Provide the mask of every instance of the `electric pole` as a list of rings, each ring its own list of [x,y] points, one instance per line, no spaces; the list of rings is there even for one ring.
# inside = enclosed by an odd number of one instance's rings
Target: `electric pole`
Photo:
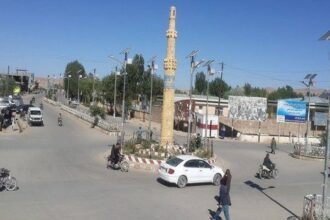
[[[218,116],[220,116],[220,110],[221,102],[220,104],[223,89],[224,89],[222,85],[224,84],[222,80],[223,76],[224,63],[222,62],[219,64],[221,65],[220,82],[220,86],[219,90],[220,88],[218,103]]]

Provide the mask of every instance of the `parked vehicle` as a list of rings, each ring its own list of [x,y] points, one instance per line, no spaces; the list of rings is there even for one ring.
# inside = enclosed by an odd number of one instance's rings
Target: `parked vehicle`
[[[1,99],[0,102],[0,110],[5,108],[9,107],[11,103],[10,102],[8,99]]]
[[[27,120],[29,125],[33,125],[38,124],[42,126],[44,125],[42,113],[41,109],[38,107],[31,107],[28,109],[28,113]]]
[[[279,171],[278,170],[276,167],[275,163],[273,169],[268,169],[266,166],[262,165],[259,166],[258,174],[260,179],[265,178],[272,178],[276,179],[278,176]]]
[[[176,184],[180,189],[191,183],[212,183],[215,185],[220,185],[220,181],[224,174],[222,168],[215,166],[211,165],[206,161],[198,157],[189,155],[181,155],[174,157],[161,164],[158,170],[159,178],[167,182]]]
[[[129,168],[129,164],[125,159],[124,155],[121,155],[119,159],[119,162],[116,164],[113,163],[110,157],[110,154],[107,158],[107,168],[111,168],[116,170],[120,170],[119,169],[123,172],[128,172]]]
[[[0,188],[4,187],[7,189],[5,190],[11,191],[15,190],[17,187],[17,183],[16,178],[10,175],[10,171],[8,169],[2,168],[0,170]]]

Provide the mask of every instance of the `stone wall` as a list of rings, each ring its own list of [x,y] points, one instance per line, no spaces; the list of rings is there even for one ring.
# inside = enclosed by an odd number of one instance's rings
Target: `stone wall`
[[[297,136],[304,137],[306,130],[306,123],[277,123],[275,119],[268,119],[265,121],[260,123],[260,133],[269,135],[274,136],[285,136],[289,137],[291,132],[291,136]],[[258,134],[259,126],[259,121],[253,121],[233,120],[226,117],[220,116],[219,121],[229,127],[232,127],[239,132],[243,134]],[[312,136],[316,136],[320,135],[323,131],[319,131],[311,130],[309,134]]]

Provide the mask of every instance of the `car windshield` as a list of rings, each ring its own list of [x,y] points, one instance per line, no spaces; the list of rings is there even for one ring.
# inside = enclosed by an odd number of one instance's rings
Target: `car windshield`
[[[175,157],[173,158],[172,158],[166,161],[166,163],[170,165],[175,167],[180,164],[183,160],[179,158]]]
[[[41,115],[41,112],[37,110],[33,110],[35,111],[31,111],[30,114],[33,115]]]

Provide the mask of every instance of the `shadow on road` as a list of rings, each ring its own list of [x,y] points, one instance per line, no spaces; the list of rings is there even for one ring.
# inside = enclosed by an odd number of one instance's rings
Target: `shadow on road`
[[[248,180],[244,182],[244,183],[252,188],[254,188],[256,189],[263,194],[272,201],[288,212],[292,215],[291,217],[299,218],[298,216],[282,204],[266,193],[265,190],[270,189],[276,188],[274,186],[270,186],[266,188],[264,188],[257,184],[252,181]]]
[[[169,183],[160,178],[157,178],[157,182],[165,186],[170,187],[177,187],[177,185],[173,183]],[[195,183],[193,184],[187,184],[186,188],[187,187],[200,186],[207,186],[212,185],[214,184],[206,183]]]

